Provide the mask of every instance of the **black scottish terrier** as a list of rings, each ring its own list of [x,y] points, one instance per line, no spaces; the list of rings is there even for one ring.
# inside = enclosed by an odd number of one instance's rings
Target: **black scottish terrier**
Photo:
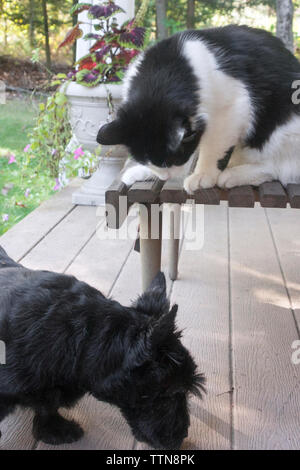
[[[83,430],[75,422],[64,419],[58,412],[59,407],[72,407],[86,392],[101,400],[119,407],[137,440],[148,443],[155,448],[179,448],[188,431],[189,423],[188,396],[191,392],[200,396],[204,390],[204,376],[197,373],[194,361],[180,341],[180,335],[175,326],[177,304],[171,308],[167,299],[165,277],[161,272],[157,275],[148,291],[141,295],[131,307],[123,307],[117,302],[105,297],[97,290],[71,276],[44,271],[29,270],[11,260],[0,246],[0,338],[6,344],[6,363],[0,366],[0,422],[19,405],[32,408],[35,413],[33,424],[33,433],[36,439],[55,445],[74,442],[83,435]]]

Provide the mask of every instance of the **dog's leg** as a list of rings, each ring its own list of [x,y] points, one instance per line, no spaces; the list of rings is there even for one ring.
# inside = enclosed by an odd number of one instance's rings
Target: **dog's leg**
[[[76,422],[67,420],[58,413],[58,408],[64,404],[62,391],[58,390],[50,390],[52,391],[43,395],[43,401],[42,401],[34,406],[35,414],[33,422],[33,434],[36,439],[51,445],[56,445],[75,442],[81,438],[84,433],[80,426]]]
[[[43,410],[39,409],[36,413],[33,420],[33,434],[36,439],[51,445],[57,445],[75,442],[81,438],[84,433],[81,427],[76,422],[67,420],[61,416],[58,412]]]

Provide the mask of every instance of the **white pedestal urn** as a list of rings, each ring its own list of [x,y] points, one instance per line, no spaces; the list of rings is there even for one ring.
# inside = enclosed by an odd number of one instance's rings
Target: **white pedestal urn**
[[[107,101],[108,94],[110,92],[115,110],[120,104],[122,99],[122,85],[118,84],[99,85],[95,87],[90,88],[71,82],[67,87],[66,92],[70,105],[70,118],[73,132],[77,139],[84,149],[94,151],[97,146],[96,138],[100,127],[106,124],[109,112]],[[105,191],[111,184],[118,175],[123,167],[128,155],[127,149],[122,145],[110,147],[102,146],[98,170],[83,184],[79,191],[73,193],[72,202],[79,205],[103,205],[105,202]]]

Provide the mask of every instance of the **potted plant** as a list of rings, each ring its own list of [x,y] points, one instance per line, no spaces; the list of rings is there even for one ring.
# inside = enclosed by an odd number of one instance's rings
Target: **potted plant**
[[[150,0],[144,0],[136,17],[127,21],[119,26],[115,15],[125,11],[112,0],[108,0],[97,4],[79,3],[72,8],[71,13],[76,14],[86,11],[89,19],[93,20],[92,27],[94,31],[83,36],[80,21],[68,32],[60,47],[70,45],[80,38],[94,41],[87,54],[76,62],[75,67],[68,75],[69,82],[65,91],[67,97],[70,104],[70,116],[73,132],[80,145],[89,150],[94,151],[97,145],[96,138],[99,128],[114,117],[115,110],[122,100],[122,80],[125,71],[129,64],[139,53],[144,46],[146,37],[146,30],[140,25]],[[73,202],[79,204],[103,204],[105,191],[122,168],[128,155],[126,148],[122,146],[102,147],[99,169],[83,187],[80,192],[73,195]]]

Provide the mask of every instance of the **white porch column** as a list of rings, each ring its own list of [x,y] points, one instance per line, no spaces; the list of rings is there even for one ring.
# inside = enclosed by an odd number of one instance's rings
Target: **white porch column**
[[[91,19],[89,19],[87,15],[87,11],[82,11],[78,16],[78,22],[82,22],[84,23],[80,25],[80,29],[84,32],[82,38],[78,39],[76,43],[76,61],[77,61],[82,57],[88,54],[89,53],[89,49],[91,46],[91,40],[84,40],[83,37],[87,34],[92,32],[92,23]],[[93,4],[93,0],[91,0],[90,3]]]
[[[98,129],[105,123],[108,113],[106,103],[106,89],[109,89],[112,94],[113,100],[116,106],[120,105],[121,99],[122,85],[116,84],[106,86],[100,85],[93,88],[87,88],[81,85],[75,83],[71,83],[66,92],[71,104],[71,121],[75,133],[79,138],[80,143],[87,149],[92,150],[96,147],[96,137]],[[82,186],[79,191],[73,193],[73,203],[83,205],[103,205],[105,202],[105,193],[107,189],[118,175],[122,168],[127,158],[127,152],[125,148],[121,146],[112,147],[112,152],[109,152],[110,156],[105,156],[108,148],[102,147],[103,155],[100,160],[99,169]],[[125,12],[115,15],[120,25],[127,20],[134,17],[135,9],[135,0],[116,0],[116,4],[123,8]],[[77,40],[76,53],[76,61],[89,53],[89,49],[95,40],[84,40],[81,38]],[[81,28],[84,32],[83,36],[88,33],[95,32],[92,26],[92,20],[87,17],[87,12],[85,11],[78,15],[78,21],[82,21]],[[93,5],[101,4],[103,1],[91,0],[87,0]]]

